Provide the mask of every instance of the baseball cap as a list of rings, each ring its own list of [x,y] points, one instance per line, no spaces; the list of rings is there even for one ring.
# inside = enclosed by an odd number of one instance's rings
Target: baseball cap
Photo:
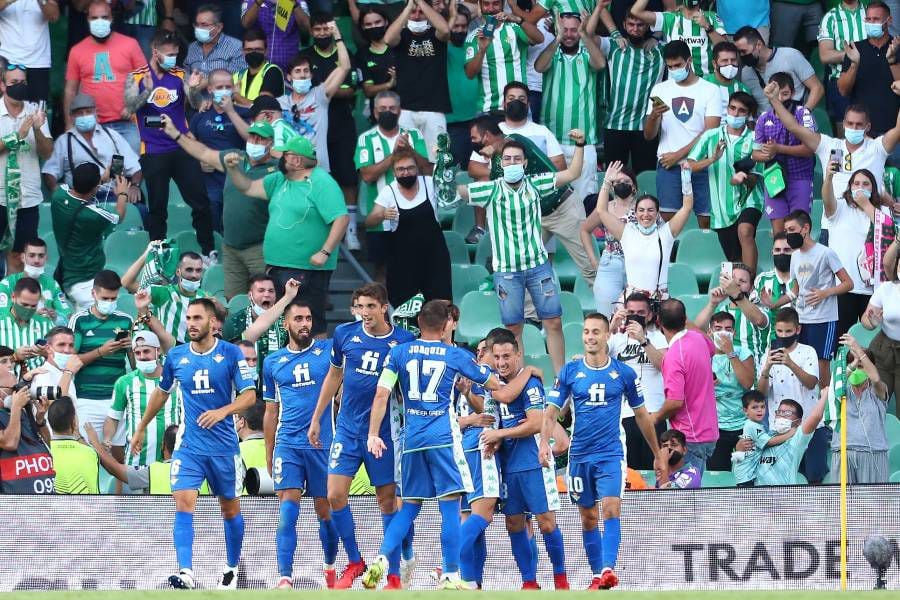
[[[154,333],[150,331],[140,331],[135,333],[132,342],[132,348],[135,349],[139,346],[147,346],[159,349],[161,346],[158,336]]]
[[[280,113],[282,109],[277,99],[268,95],[260,95],[254,101],[251,107],[251,116],[255,118],[261,111],[268,110],[279,111]]]
[[[311,142],[305,137],[298,135],[288,140],[282,145],[274,147],[274,150],[281,152],[288,152],[312,159],[316,160],[316,152]]]
[[[96,104],[94,99],[92,96],[82,93],[78,93],[73,99],[70,105],[70,113],[80,109],[89,108],[96,108]]]
[[[257,121],[250,125],[247,131],[265,138],[274,138],[274,130],[271,124],[265,121]]]

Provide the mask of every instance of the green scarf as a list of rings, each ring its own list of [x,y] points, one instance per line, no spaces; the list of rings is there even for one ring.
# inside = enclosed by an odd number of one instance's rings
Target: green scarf
[[[433,181],[436,191],[439,209],[452,209],[461,201],[456,191],[456,171],[455,162],[450,149],[449,135],[445,133],[440,133],[437,139],[437,148],[435,165],[433,173]]]
[[[9,152],[5,172],[7,227],[0,240],[0,251],[5,252],[11,249],[15,236],[16,221],[17,213],[21,199],[21,173],[18,162],[18,152],[22,151],[26,152],[30,150],[30,146],[26,140],[20,140],[16,132],[12,132],[1,139]]]
[[[849,374],[847,364],[848,347],[844,346],[840,346],[836,357],[832,361],[830,366],[831,370],[831,382],[827,397],[824,416],[824,421],[826,425],[830,427],[837,433],[840,429],[840,418],[841,404],[846,397],[848,390],[847,377]]]

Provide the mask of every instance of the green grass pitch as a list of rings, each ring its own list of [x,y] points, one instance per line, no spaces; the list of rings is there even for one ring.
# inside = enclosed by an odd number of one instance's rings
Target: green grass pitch
[[[161,591],[126,591],[22,592],[2,594],[4,600],[170,600],[175,597],[191,600],[215,600],[233,598],[244,600],[294,599],[299,600],[361,600],[365,597],[375,598],[386,597],[396,600],[449,600],[468,595],[491,600],[520,600],[522,592],[514,591],[456,592],[422,591],[396,592],[341,591],[337,592],[313,591],[246,590],[232,591],[189,591],[165,590]],[[742,600],[845,600],[870,592],[776,591],[729,591],[683,592],[609,592],[617,595],[623,593],[631,600],[734,600],[736,594],[740,594]],[[559,592],[545,591],[555,599],[564,599],[570,596],[581,599],[604,594],[603,592]],[[871,595],[872,600],[900,600],[900,592],[882,591]],[[529,596],[541,597],[542,592],[529,592]]]

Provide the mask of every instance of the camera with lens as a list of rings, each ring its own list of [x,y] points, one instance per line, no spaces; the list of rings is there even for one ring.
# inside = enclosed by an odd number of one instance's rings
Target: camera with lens
[[[59,386],[48,386],[38,386],[33,389],[30,395],[33,399],[45,397],[51,401],[55,400],[63,395]],[[22,380],[14,386],[12,391],[15,392],[21,389],[31,387],[31,382]]]

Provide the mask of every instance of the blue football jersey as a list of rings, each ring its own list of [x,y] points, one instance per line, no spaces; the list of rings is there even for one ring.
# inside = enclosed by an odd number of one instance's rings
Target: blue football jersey
[[[248,365],[241,351],[236,345],[217,339],[214,345],[207,353],[199,354],[192,350],[190,343],[176,346],[169,352],[164,363],[159,388],[168,393],[173,392],[176,381],[182,394],[182,424],[177,447],[197,454],[220,456],[230,456],[239,453],[238,439],[232,418],[226,418],[208,429],[201,428],[196,422],[202,413],[231,404],[236,394],[255,387],[255,369]]]
[[[484,413],[492,415],[495,421],[494,427],[499,426],[499,412],[498,403],[491,398],[491,393],[480,385],[472,383],[472,394],[480,396],[484,398]],[[480,437],[484,427],[469,426],[463,430],[463,449],[468,452],[480,449]],[[468,416],[477,412],[471,407],[466,396],[460,392],[455,392],[456,412],[459,417]]]
[[[263,399],[268,402],[277,402],[281,404],[280,416],[276,432],[276,443],[299,449],[313,449],[308,440],[307,431],[318,400],[321,388],[330,367],[331,340],[315,340],[306,350],[294,351],[286,347],[266,357],[263,367]],[[320,418],[320,440],[323,448],[329,449],[333,436],[332,405],[330,402]]]
[[[564,365],[558,376],[555,387],[548,395],[548,402],[561,409],[571,394],[573,402],[573,433],[571,437],[570,456],[590,456],[599,460],[623,458],[624,433],[621,427],[621,409],[624,398],[633,409],[644,405],[643,394],[635,372],[631,367],[611,357],[606,367],[597,368],[589,367],[583,359],[574,360]]]
[[[367,439],[371,408],[380,374],[385,363],[390,349],[400,344],[414,340],[415,336],[406,330],[395,326],[388,334],[378,337],[370,335],[365,331],[363,323],[359,321],[340,325],[335,329],[331,355],[331,364],[343,370],[343,390],[340,409],[336,422],[336,432],[351,438]],[[381,439],[390,439],[390,419],[387,413],[380,430]]]
[[[501,461],[501,467],[504,473],[508,473],[535,469],[541,466],[538,456],[538,435],[521,438],[504,438],[499,454]],[[513,428],[526,418],[529,410],[544,410],[544,390],[542,382],[537,378],[532,376],[517,398],[509,404],[499,403],[501,428]]]
[[[462,376],[482,385],[491,377],[491,371],[485,366],[476,364],[471,353],[438,341],[415,340],[395,347],[389,353],[387,363],[384,368],[387,379],[398,381],[404,411],[403,446],[404,453],[416,450],[452,446],[458,426],[452,404],[457,377]]]

